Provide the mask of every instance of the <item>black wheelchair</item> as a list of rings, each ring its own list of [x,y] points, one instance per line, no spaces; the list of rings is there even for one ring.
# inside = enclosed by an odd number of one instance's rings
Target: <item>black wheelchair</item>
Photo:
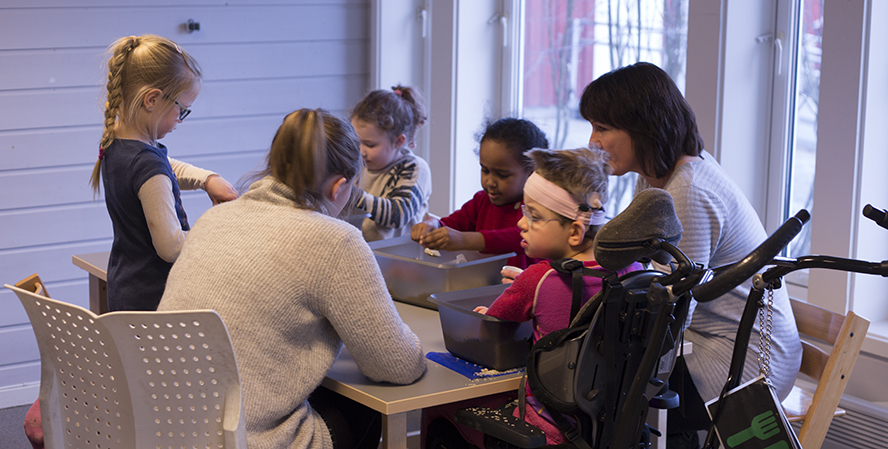
[[[690,260],[676,246],[681,230],[668,193],[650,189],[639,195],[627,209],[603,227],[595,240],[595,257],[604,268],[615,271],[636,260],[655,260],[662,264],[671,263],[673,271],[669,274],[653,270],[637,271],[622,276],[610,275],[602,280],[603,289],[592,297],[574,314],[569,327],[549,334],[534,344],[528,357],[527,382],[534,397],[542,403],[569,442],[563,446],[583,449],[616,448],[650,448],[650,434],[661,435],[646,423],[649,408],[671,409],[679,405],[679,396],[669,389],[667,382],[680,348],[681,336],[691,299],[703,302],[714,300],[754,276],[754,285],[740,323],[725,392],[738,386],[750,336],[766,288],[779,286],[780,278],[791,271],[806,268],[827,268],[888,276],[888,261],[873,263],[822,256],[809,256],[792,260],[776,257],[798,233],[811,216],[804,209],[787,221],[750,254],[737,263],[708,270]],[[484,432],[487,448],[545,448],[546,438],[542,431],[513,415],[515,408],[524,411],[524,404],[510,404],[497,409],[476,407],[458,410],[455,422]],[[554,264],[577,277],[596,274],[565,259]],[[632,235],[639,222],[653,224],[646,231]],[[710,431],[704,447],[715,447],[714,432]],[[775,266],[761,274],[756,274],[767,265]],[[877,214],[884,228],[888,219]],[[523,399],[523,381],[518,396]],[[651,190],[655,198],[644,197]]]

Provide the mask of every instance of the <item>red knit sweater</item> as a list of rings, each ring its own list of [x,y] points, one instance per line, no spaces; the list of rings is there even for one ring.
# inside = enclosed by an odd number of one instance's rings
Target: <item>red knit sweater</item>
[[[482,189],[476,193],[471,200],[467,202],[458,210],[446,217],[440,219],[441,224],[450,228],[463,232],[480,232],[484,238],[485,246],[481,252],[487,254],[501,254],[509,252],[515,252],[516,256],[509,258],[507,263],[523,269],[539,261],[527,258],[521,245],[520,229],[516,226],[522,215],[520,207],[523,201],[516,202],[501,206],[494,205]]]

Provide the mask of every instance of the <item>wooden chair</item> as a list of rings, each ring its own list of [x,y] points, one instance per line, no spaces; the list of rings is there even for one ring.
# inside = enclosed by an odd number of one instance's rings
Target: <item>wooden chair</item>
[[[802,301],[791,300],[793,311],[802,341],[803,353],[800,372],[814,379],[817,383],[816,390],[812,393],[795,386],[782,404],[789,422],[804,421],[798,436],[803,449],[820,449],[833,417],[842,415],[846,412],[838,406],[852,370],[861,349],[870,322],[852,312],[842,315]],[[831,352],[827,353],[807,340],[818,341],[832,346]]]
[[[26,435],[33,448],[38,448],[43,447],[44,436],[42,428],[42,421],[39,401],[39,397],[31,406],[26,414],[24,425]],[[27,277],[16,283],[15,286],[29,292],[49,298],[50,296],[38,274],[35,273]]]
[[[14,286],[42,296],[50,297],[42,281],[37,273],[35,273],[17,282]]]
[[[245,422],[240,380],[233,348],[226,328],[218,314],[211,310],[166,312],[113,312],[98,316],[86,309],[37,294],[33,288],[26,289],[4,285],[16,293],[27,312],[34,331],[41,357],[41,381],[39,399],[46,448],[76,447],[81,448],[121,447],[139,449],[163,447],[209,447],[246,448]]]

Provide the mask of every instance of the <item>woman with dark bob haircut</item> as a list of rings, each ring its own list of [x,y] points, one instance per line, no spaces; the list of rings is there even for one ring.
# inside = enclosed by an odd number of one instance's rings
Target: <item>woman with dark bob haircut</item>
[[[608,162],[617,177],[629,172],[639,173],[635,194],[652,187],[664,189],[672,195],[677,215],[684,229],[679,247],[690,259],[707,267],[715,267],[739,261],[761,243],[767,236],[760,220],[741,190],[725,173],[712,155],[704,150],[692,110],[668,74],[653,64],[641,62],[602,75],[585,88],[581,98],[580,113],[593,127],[589,145],[602,148],[610,157]],[[747,283],[711,302],[692,303],[684,339],[693,343],[693,350],[679,359],[671,379],[673,388],[681,388],[680,394],[684,402],[684,415],[677,409],[668,411],[668,449],[700,447],[696,431],[708,429],[710,423],[703,403],[718,396],[726,380],[736,333],[749,288]],[[781,401],[790,392],[801,361],[801,346],[785,287],[774,292],[770,355],[770,379]],[[742,380],[746,381],[758,375],[759,335],[757,326],[753,333]]]

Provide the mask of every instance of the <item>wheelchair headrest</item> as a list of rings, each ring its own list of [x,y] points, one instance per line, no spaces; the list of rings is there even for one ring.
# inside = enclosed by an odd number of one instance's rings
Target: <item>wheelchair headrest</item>
[[[654,239],[660,239],[675,245],[680,241],[683,228],[676,215],[671,195],[663,189],[649,188],[639,193],[626,209],[607,223],[598,231],[594,240],[594,255],[596,260],[603,268],[614,271],[620,270],[640,259],[650,258],[661,264],[668,264],[673,258],[667,252],[652,248],[648,243]]]

